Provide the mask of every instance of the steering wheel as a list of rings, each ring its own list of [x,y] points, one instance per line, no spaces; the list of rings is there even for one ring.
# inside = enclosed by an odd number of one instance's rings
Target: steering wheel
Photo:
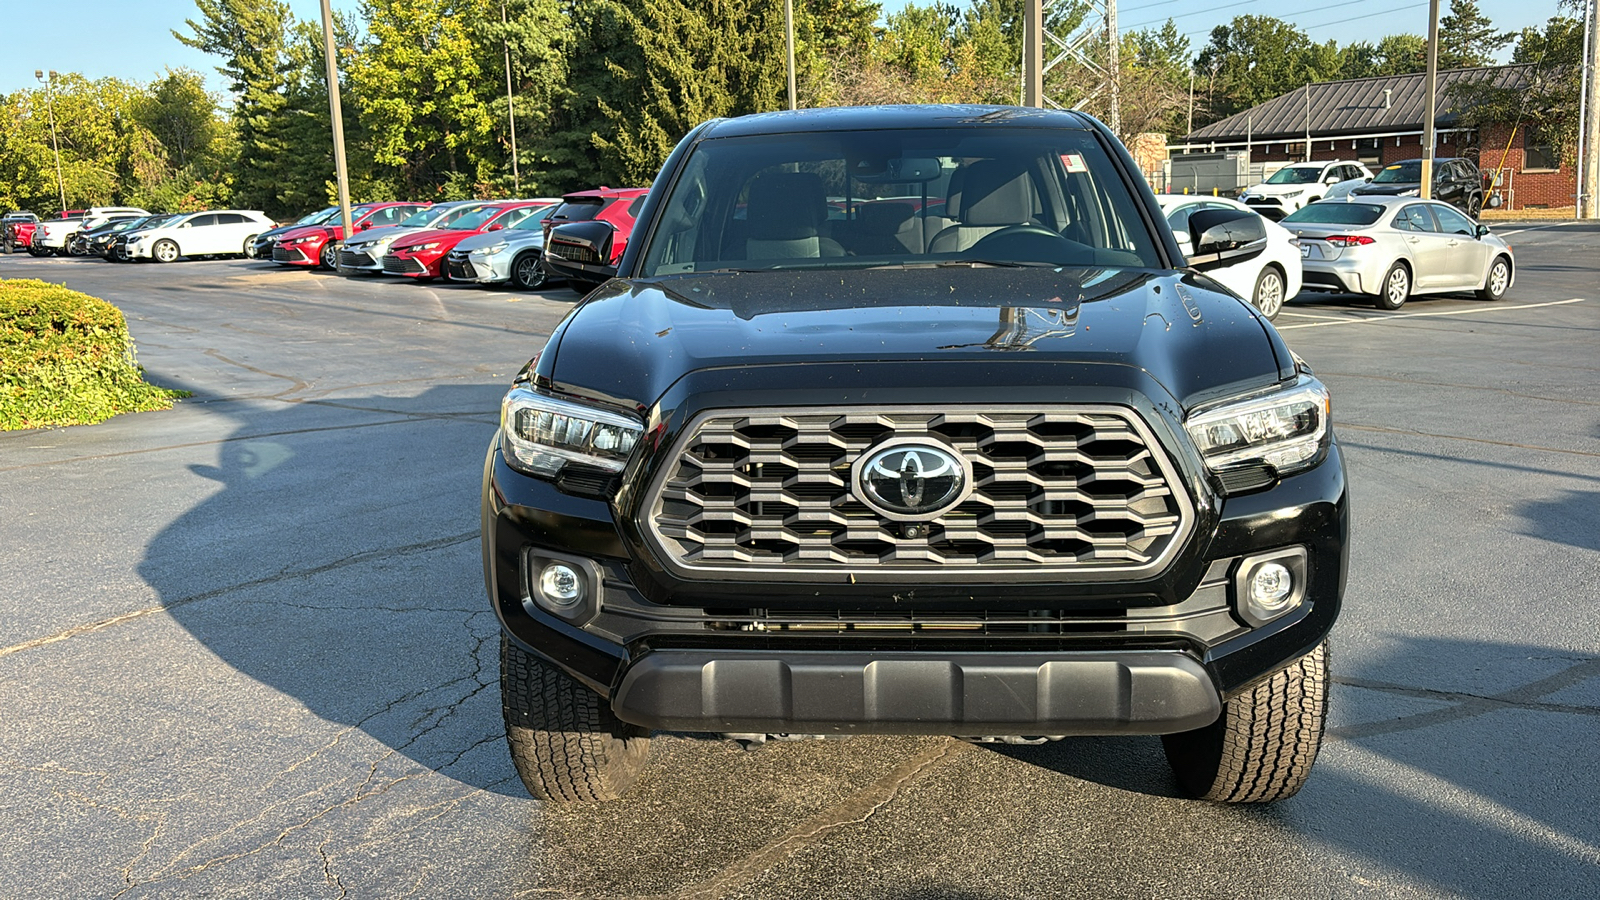
[[[1080,255],[1077,251],[1084,246],[1046,227],[1031,222],[1005,227],[986,236],[974,244],[967,252],[976,256],[991,256],[1033,262],[1063,264]]]

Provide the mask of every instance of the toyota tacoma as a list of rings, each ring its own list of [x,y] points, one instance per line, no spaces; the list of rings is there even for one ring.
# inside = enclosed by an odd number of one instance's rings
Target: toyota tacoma
[[[711,120],[686,135],[660,170],[615,275],[574,308],[510,385],[486,460],[481,501],[484,576],[502,628],[502,705],[512,760],[531,794],[548,802],[615,799],[647,771],[651,734],[671,731],[757,742],[773,737],[916,733],[1019,743],[1077,735],[1160,735],[1178,782],[1192,796],[1223,802],[1273,802],[1298,791],[1318,752],[1328,700],[1328,641],[1345,585],[1349,499],[1327,391],[1256,310],[1203,273],[1263,252],[1261,218],[1240,210],[1203,210],[1191,216],[1186,259],[1128,152],[1102,124],[1077,112],[995,107],[933,106],[816,110]]]

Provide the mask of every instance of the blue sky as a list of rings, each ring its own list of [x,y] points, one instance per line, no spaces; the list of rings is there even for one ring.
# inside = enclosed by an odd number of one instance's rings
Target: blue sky
[[[189,67],[205,74],[213,91],[225,88],[211,57],[182,45],[169,33],[173,29],[185,30],[184,20],[198,15],[193,0],[71,0],[63,6],[32,0],[0,0],[9,8],[0,18],[0,94],[38,85],[32,74],[37,69],[78,72],[92,78],[111,76],[147,81],[162,74],[167,67]],[[1336,4],[1290,4],[1263,0],[1127,0],[1119,6],[1119,23],[1124,30],[1159,26],[1169,15],[1189,38],[1192,50],[1205,43],[1210,28],[1244,14],[1274,15],[1297,24],[1316,41],[1337,40],[1341,45],[1400,32],[1427,34],[1427,0],[1343,0]],[[1479,7],[1503,30],[1517,30],[1524,26],[1539,26],[1557,11],[1555,0],[1479,0]],[[288,0],[297,17],[316,20],[320,15],[319,0]],[[333,0],[334,9],[352,12],[359,8],[358,0]],[[901,9],[906,0],[888,0],[885,9]],[[1449,0],[1441,0],[1442,10],[1448,10]]]

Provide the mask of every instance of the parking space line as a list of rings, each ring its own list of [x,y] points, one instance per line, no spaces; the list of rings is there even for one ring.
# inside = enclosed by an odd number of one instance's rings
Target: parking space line
[[[1279,331],[1304,328],[1324,327],[1337,325],[1383,323],[1401,319],[1420,317],[1433,317],[1501,312],[1513,310],[1530,309],[1585,302],[1588,298],[1573,298],[1567,300],[1538,303],[1490,306],[1479,308],[1405,313],[1383,316],[1343,319],[1278,326]]]
[[[1280,315],[1317,320],[1330,321],[1346,321],[1348,317],[1324,315],[1317,315],[1301,312],[1294,312],[1287,309],[1280,310]]]

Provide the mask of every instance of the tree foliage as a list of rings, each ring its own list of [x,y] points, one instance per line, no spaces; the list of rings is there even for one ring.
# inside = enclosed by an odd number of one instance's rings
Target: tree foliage
[[[1476,0],[1451,0],[1449,13],[1439,21],[1438,67],[1442,70],[1493,65],[1498,52],[1517,38],[1515,34],[1502,32],[1494,28],[1492,21],[1479,10]]]

